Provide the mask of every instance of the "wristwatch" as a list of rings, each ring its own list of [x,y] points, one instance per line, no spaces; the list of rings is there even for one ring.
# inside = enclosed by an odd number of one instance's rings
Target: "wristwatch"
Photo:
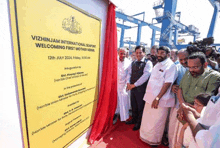
[[[159,101],[161,99],[158,97],[156,97],[156,100]]]

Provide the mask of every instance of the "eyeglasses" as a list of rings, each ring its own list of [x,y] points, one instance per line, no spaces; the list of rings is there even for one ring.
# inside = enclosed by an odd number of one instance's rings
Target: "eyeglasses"
[[[199,68],[203,66],[202,65],[200,66],[188,67],[189,69],[196,70],[201,69]]]

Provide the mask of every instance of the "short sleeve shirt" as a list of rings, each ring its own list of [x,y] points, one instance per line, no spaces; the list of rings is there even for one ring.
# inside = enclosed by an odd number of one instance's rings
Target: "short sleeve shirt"
[[[175,80],[177,76],[177,72],[175,64],[174,64],[170,58],[169,58],[165,60],[156,64],[153,69],[147,86],[146,91],[144,98],[144,99],[147,103],[152,104],[153,101],[157,96],[160,92],[165,82],[166,83],[171,83],[171,85],[172,85]],[[159,102],[159,106],[162,107],[173,107],[175,103],[175,97],[173,93],[171,91],[171,87],[172,86],[170,86],[167,91],[162,97]]]

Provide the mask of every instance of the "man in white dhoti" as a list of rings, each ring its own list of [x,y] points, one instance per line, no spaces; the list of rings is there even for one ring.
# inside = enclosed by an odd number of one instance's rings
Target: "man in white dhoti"
[[[149,80],[144,98],[145,102],[146,101],[143,113],[140,131],[140,136],[141,140],[147,143],[152,146],[156,146],[160,145],[164,131],[166,121],[168,114],[169,109],[170,107],[174,107],[175,103],[175,100],[174,93],[171,92],[171,87],[176,78],[177,73],[175,64],[172,61],[168,56],[170,50],[169,48],[165,46],[161,46],[158,50],[157,56],[159,62],[155,65],[153,69]]]
[[[127,49],[125,48],[120,48],[118,52],[119,57],[118,60],[118,90],[117,88],[118,99],[116,112],[116,116],[118,114],[120,114],[120,121],[126,121],[129,117],[129,96],[127,90],[126,92],[127,81],[128,67],[130,66],[131,62],[130,60],[126,58]],[[113,123],[118,120],[117,119],[116,118],[113,122]],[[117,116],[115,117],[117,118]]]
[[[177,119],[177,111],[179,107],[179,102],[176,95],[175,96],[175,107],[171,109],[169,119],[168,137],[169,141],[169,147],[172,148],[174,147],[174,142],[177,137],[177,133],[175,133],[175,129],[181,129],[182,125]],[[189,54],[188,53],[186,49],[182,49],[178,51],[178,58],[180,63],[176,65],[177,69],[177,76],[176,83],[172,85],[172,91],[176,94],[179,88],[179,85],[182,78],[185,73],[188,69],[187,66],[187,62]]]

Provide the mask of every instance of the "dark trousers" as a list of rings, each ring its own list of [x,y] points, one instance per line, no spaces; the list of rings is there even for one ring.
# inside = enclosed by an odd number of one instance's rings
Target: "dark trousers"
[[[131,99],[132,115],[132,121],[133,119],[136,123],[141,124],[141,121],[144,107],[145,103],[145,101],[143,99],[145,92],[146,87],[138,87],[131,90]]]

